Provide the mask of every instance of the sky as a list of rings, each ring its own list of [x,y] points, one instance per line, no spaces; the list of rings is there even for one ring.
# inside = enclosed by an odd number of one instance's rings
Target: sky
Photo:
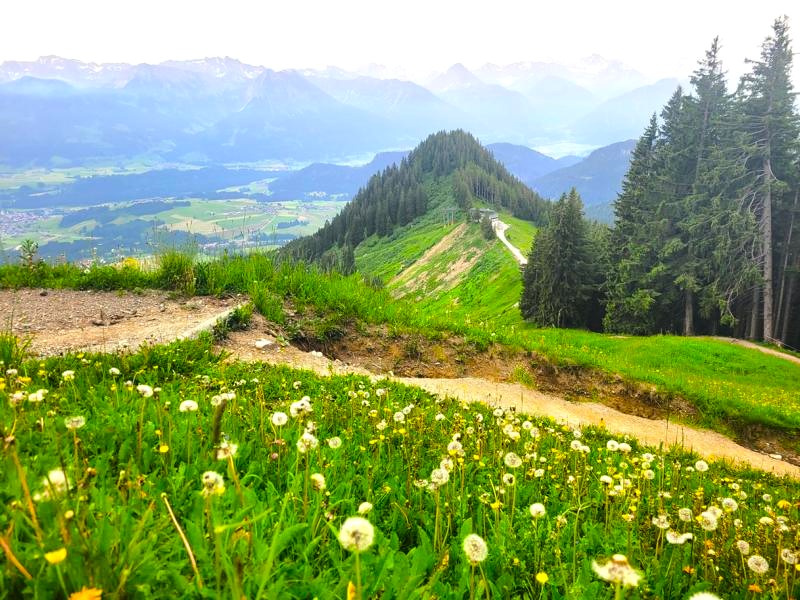
[[[244,62],[275,68],[320,68],[331,64],[348,69],[376,63],[403,68],[410,76],[421,77],[459,61],[473,68],[488,62],[499,64],[542,60],[566,63],[594,54],[624,62],[652,78],[688,75],[715,35],[721,36],[724,64],[733,78],[745,71],[744,57],[756,58],[775,17],[786,14],[794,28],[795,48],[800,50],[800,1],[762,0],[755,2],[706,0],[638,1],[512,0],[408,0],[388,2],[379,0],[280,0],[5,0],[0,7],[0,60],[33,60],[46,54],[97,62],[156,62],[228,55]],[[795,64],[795,81],[800,73],[800,64]]]

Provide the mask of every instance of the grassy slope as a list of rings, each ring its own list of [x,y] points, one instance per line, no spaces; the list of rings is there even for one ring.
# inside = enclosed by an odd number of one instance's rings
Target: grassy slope
[[[426,265],[413,294],[407,294],[424,317],[443,322],[444,327],[477,327],[514,346],[538,352],[558,364],[579,365],[622,376],[626,379],[655,385],[659,390],[687,398],[701,409],[705,424],[724,429],[726,420],[761,423],[780,428],[800,428],[800,404],[796,399],[800,385],[800,368],[786,361],[718,340],[672,336],[622,337],[576,330],[540,329],[524,322],[516,307],[522,288],[518,267],[509,253],[499,242],[487,242],[481,237],[478,225],[472,224],[454,247]],[[362,272],[383,277],[387,282],[410,266],[443,237],[454,229],[455,225],[446,226],[429,214],[384,239],[372,238],[357,248],[357,265]],[[459,254],[468,252],[475,247],[483,248],[483,255],[453,288],[437,291],[435,284]],[[535,236],[536,226],[501,212],[501,219],[510,224],[506,237],[527,254]],[[448,192],[447,185],[440,185],[433,194],[437,204],[445,202]],[[389,289],[398,296],[398,289],[390,283]]]
[[[592,573],[591,564],[623,551],[642,576],[642,598],[686,598],[695,591],[711,589],[730,600],[751,598],[746,585],[755,580],[733,543],[738,538],[750,542],[753,553],[767,557],[779,583],[770,597],[796,597],[800,584],[775,557],[800,535],[797,518],[798,482],[712,463],[707,472],[694,471],[696,457],[685,451],[644,448],[631,439],[629,452],[609,450],[604,429],[585,428],[579,437],[587,452],[572,451],[573,430],[539,418],[520,426],[521,414],[493,415],[487,406],[436,399],[419,389],[394,384],[353,377],[320,378],[310,373],[260,364],[227,363],[213,354],[208,336],[122,355],[71,355],[14,365],[25,379],[0,375],[0,423],[14,427],[15,439],[0,456],[0,510],[6,559],[0,573],[0,598],[64,598],[85,586],[103,589],[104,597],[198,598],[281,597],[336,599],[348,596],[348,582],[359,581],[367,598],[466,598],[476,586],[487,586],[492,598],[613,598],[615,590]],[[340,549],[336,533],[364,500],[374,505],[366,516],[376,529],[374,544],[357,557]],[[310,418],[289,419],[285,426],[272,426],[272,411],[285,411],[304,394],[310,397],[317,449],[303,454],[295,448]],[[488,558],[477,571],[466,559],[461,545],[468,532],[480,534],[489,546]],[[704,532],[696,515],[708,505],[721,505],[723,497],[735,497],[735,513],[720,511],[719,526]],[[662,515],[695,538],[682,546],[667,544],[651,520]],[[413,482],[418,478],[429,478],[444,456],[456,463],[446,482],[434,494]],[[9,399],[16,390],[50,389],[45,401],[14,404]],[[43,483],[49,471],[63,468],[71,491]],[[228,461],[217,456],[219,431],[238,448]],[[758,519],[785,519],[786,533],[775,534]],[[206,471],[218,472],[221,484],[203,496]],[[147,399],[127,380],[161,389]],[[696,518],[685,524],[678,520],[678,507],[690,507]],[[325,492],[311,486],[311,472],[325,476]],[[65,430],[65,418],[85,417],[83,427]],[[532,520],[529,505],[541,502],[547,515]],[[599,476],[613,477],[620,489],[611,495]],[[222,408],[214,408],[214,395],[234,391]],[[185,398],[197,402],[195,413],[179,411]],[[549,575],[546,589],[532,579],[539,572]],[[457,431],[464,448],[449,445]],[[501,481],[510,472],[517,478],[513,485]],[[341,441],[337,449],[326,443],[335,436]],[[711,569],[706,549],[715,548]],[[64,381],[65,370],[74,372],[74,380]],[[519,461],[519,468],[508,467],[510,457]],[[29,494],[46,496],[33,503]]]
[[[433,208],[427,214],[385,238],[372,237],[356,248],[356,260],[360,272],[383,278],[395,296],[411,298],[425,313],[442,315],[460,321],[485,324],[491,323],[493,327],[521,325],[522,321],[516,306],[522,291],[518,266],[506,248],[497,241],[487,241],[481,236],[479,224],[469,223],[466,230],[450,248],[438,254],[423,267],[413,273],[414,277],[413,285],[407,285],[408,278],[399,277],[397,281],[392,280],[411,267],[434,245],[464,222],[464,213],[459,213],[455,224],[443,224],[437,208],[443,205],[453,205],[449,182],[428,185]],[[502,213],[501,218],[511,225],[506,236],[521,248],[530,248],[536,229],[533,224]],[[443,279],[453,263],[463,258],[479,256],[470,269],[452,282],[444,283]]]

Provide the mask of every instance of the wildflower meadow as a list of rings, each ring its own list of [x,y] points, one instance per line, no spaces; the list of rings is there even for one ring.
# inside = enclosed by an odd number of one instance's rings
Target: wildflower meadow
[[[3,440],[0,486],[0,598],[570,598],[796,598],[800,592],[800,487],[796,481],[716,463],[679,449],[649,448],[599,429],[575,429],[490,406],[436,398],[416,388],[353,376],[327,378],[285,368],[228,361],[213,353],[209,337],[122,355],[77,355],[4,365],[0,378],[0,424]]]

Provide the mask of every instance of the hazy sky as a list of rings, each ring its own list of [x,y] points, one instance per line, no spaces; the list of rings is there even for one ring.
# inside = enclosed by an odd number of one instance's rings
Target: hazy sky
[[[723,1],[691,0],[634,1],[514,0],[406,0],[389,2],[352,0],[251,0],[4,0],[0,9],[0,60],[31,60],[48,53],[90,61],[159,62],[163,60],[225,55],[274,68],[338,66],[353,68],[372,62],[403,67],[417,76],[459,61],[473,68],[487,62],[502,64],[525,60],[554,60],[565,62],[595,53],[630,64],[650,76],[687,76],[714,36],[721,36],[726,66],[733,77],[741,72],[744,57],[758,57],[759,46],[775,17],[786,13],[792,20],[796,51],[800,49],[800,3],[796,0]]]

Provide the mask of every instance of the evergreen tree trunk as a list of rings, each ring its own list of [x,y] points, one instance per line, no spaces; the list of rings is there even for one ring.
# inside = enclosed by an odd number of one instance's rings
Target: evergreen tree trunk
[[[786,303],[785,294],[788,274],[787,271],[789,263],[795,218],[797,208],[799,189],[795,194],[790,224],[787,233],[784,249],[781,273],[780,278],[781,279],[778,297],[778,305],[776,313],[777,319],[775,330],[777,331],[783,329],[782,325],[785,321],[786,314],[784,310]],[[786,340],[785,335],[781,334],[780,341],[785,342]]]
[[[758,339],[758,330],[757,332],[759,314],[760,286],[756,285],[753,290],[750,320],[750,324],[749,322],[747,337],[752,340]]]
[[[693,292],[688,286],[685,291],[684,302],[684,313],[683,336],[690,336],[694,335],[693,306]]]
[[[796,275],[793,271],[789,278],[782,320],[781,341],[785,343],[789,335],[792,310],[792,301],[793,291],[796,281]],[[800,264],[796,264],[795,268],[800,267]]]
[[[771,185],[772,171],[768,152],[765,162],[766,190],[763,209],[763,223],[764,275],[763,322],[763,339],[768,342],[773,340],[773,254],[772,231],[772,202]]]

